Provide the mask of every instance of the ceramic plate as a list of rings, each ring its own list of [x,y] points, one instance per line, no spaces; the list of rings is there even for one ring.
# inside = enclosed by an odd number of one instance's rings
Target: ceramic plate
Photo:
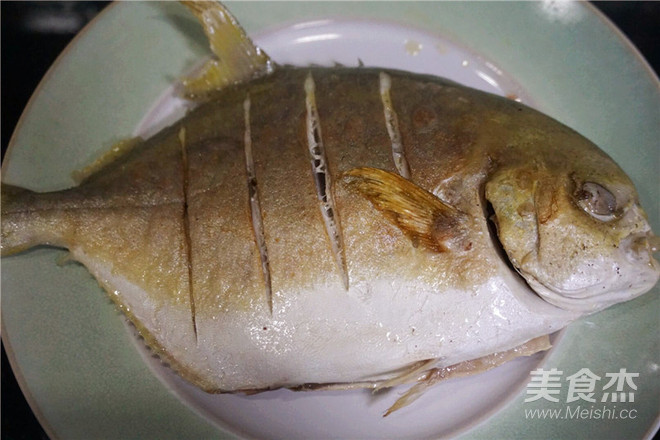
[[[658,288],[642,297],[570,325],[551,353],[518,360],[483,375],[445,382],[430,391],[413,405],[384,419],[380,416],[401,389],[373,396],[366,391],[297,393],[282,390],[254,396],[208,396],[180,380],[148,353],[84,268],[75,264],[55,265],[61,251],[43,248],[2,260],[2,336],[17,377],[40,421],[53,438],[230,438],[234,437],[305,438],[410,438],[460,436],[465,438],[528,437],[641,437],[653,431],[660,408],[658,328]],[[545,2],[495,3],[447,2],[397,3],[271,2],[228,3],[246,29],[278,62],[355,65],[359,63],[433,73],[532,105],[581,132],[610,154],[632,176],[655,231],[660,231],[658,189],[660,98],[657,79],[627,42],[594,11],[583,3]],[[107,9],[75,40],[50,71],[32,99],[14,135],[3,169],[3,181],[43,191],[71,186],[70,172],[87,164],[118,140],[139,133],[151,133],[182,110],[168,88],[174,79],[195,66],[208,52],[201,30],[183,7],[174,3],[119,3]],[[531,402],[530,370],[557,370],[557,403],[544,398]],[[570,387],[585,370],[598,377],[592,391],[573,401]]]

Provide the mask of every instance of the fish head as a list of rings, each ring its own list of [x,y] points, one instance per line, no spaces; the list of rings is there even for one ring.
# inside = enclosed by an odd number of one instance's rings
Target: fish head
[[[586,152],[563,155],[548,154],[548,160],[541,154],[523,164],[502,167],[492,174],[486,184],[485,195],[492,208],[497,237],[511,263],[536,293],[546,301],[563,309],[587,313],[598,311],[617,303],[629,300],[650,290],[657,282],[660,275],[660,266],[652,255],[658,244],[658,238],[654,236],[633,184],[621,169],[606,154],[594,147],[589,147]]]

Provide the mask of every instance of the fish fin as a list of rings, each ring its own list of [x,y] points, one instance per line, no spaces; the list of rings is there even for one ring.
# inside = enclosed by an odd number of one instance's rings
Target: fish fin
[[[381,382],[374,386],[372,393],[376,393],[383,389],[389,388],[408,383],[418,381],[420,376],[425,376],[425,372],[438,362],[438,359],[429,359],[423,360],[414,363],[400,374],[390,379]]]
[[[351,169],[345,175],[350,185],[354,187],[365,197],[395,225],[413,241],[413,245],[421,244],[428,249],[437,252],[444,252],[455,249],[457,244],[467,250],[469,246],[464,239],[467,233],[465,226],[467,215],[453,207],[444,203],[434,195],[400,175],[379,169],[367,167]]]
[[[400,397],[382,416],[385,417],[392,413],[410,404],[416,400],[430,388],[439,382],[449,379],[464,377],[484,372],[490,370],[518,357],[529,356],[539,352],[549,350],[552,346],[548,335],[544,335],[539,337],[532,339],[512,349],[487,355],[473,360],[466,361],[447,367],[429,369],[426,373],[421,375],[416,384]]]
[[[216,57],[206,63],[198,73],[191,77],[184,78],[182,82],[185,96],[190,99],[204,99],[211,93],[222,89],[230,85],[240,83],[273,72],[273,63],[268,55],[253,43],[240,26],[237,21],[221,3],[213,1],[181,1],[195,15],[203,27],[210,44],[210,48]]]
[[[76,184],[79,185],[85,181],[91,176],[97,173],[108,165],[127,154],[130,151],[136,146],[144,141],[140,136],[122,140],[114,144],[109,150],[105,152],[92,163],[79,170],[75,170],[70,174]]]

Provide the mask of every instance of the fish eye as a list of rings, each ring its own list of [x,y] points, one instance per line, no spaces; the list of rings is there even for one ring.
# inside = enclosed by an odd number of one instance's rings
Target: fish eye
[[[617,202],[615,196],[608,190],[601,185],[593,182],[584,182],[576,192],[575,197],[578,205],[586,212],[596,219],[603,221],[609,221],[613,219],[617,210]]]

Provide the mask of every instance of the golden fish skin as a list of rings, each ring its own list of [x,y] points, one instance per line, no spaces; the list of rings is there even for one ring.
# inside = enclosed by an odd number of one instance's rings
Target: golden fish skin
[[[400,72],[363,69],[279,68],[264,77],[223,89],[180,121],[138,145],[70,190],[42,195],[3,186],[2,249],[4,255],[44,243],[64,247],[94,275],[135,324],[147,342],[185,378],[208,391],[242,391],[317,384],[380,383],[400,376],[422,361],[431,370],[505,351],[557,330],[582,315],[634,297],[652,288],[658,278],[658,264],[649,253],[653,237],[630,180],[608,156],[574,131],[521,104],[470,89],[442,79]],[[488,227],[491,205],[497,232]],[[507,259],[527,282],[512,272]],[[500,255],[498,240],[507,256]]]

